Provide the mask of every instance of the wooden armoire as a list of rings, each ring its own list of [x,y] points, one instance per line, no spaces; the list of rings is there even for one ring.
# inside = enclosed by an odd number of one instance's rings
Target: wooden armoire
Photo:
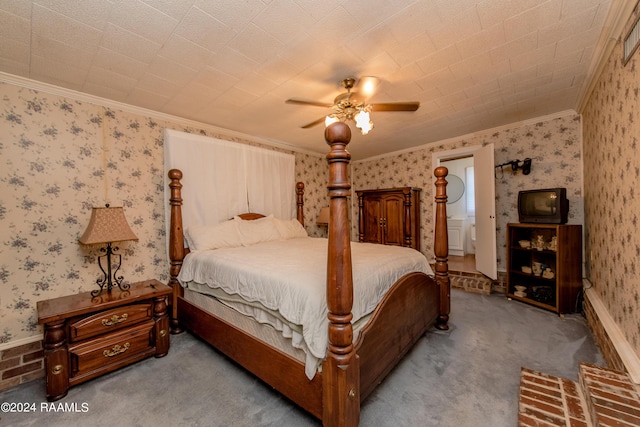
[[[396,188],[369,190],[356,190],[359,208],[359,242],[366,242],[410,247],[420,251],[420,189],[412,187],[401,187]]]

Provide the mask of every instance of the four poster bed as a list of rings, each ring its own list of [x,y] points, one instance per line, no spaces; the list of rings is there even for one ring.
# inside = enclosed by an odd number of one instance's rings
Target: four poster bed
[[[331,148],[327,157],[330,170],[329,186],[330,212],[328,239],[309,238],[303,228],[303,184],[297,183],[297,224],[254,213],[240,215],[203,233],[225,233],[230,230],[254,241],[247,245],[219,244],[215,250],[201,250],[192,230],[182,228],[181,170],[169,170],[171,222],[170,227],[170,284],[173,288],[172,329],[174,333],[187,329],[212,345],[327,425],[354,426],[358,424],[361,403],[431,326],[446,330],[450,308],[447,263],[446,196],[446,168],[436,168],[435,217],[435,275],[422,254],[409,248],[350,242],[348,218],[348,198],[351,194],[346,172],[350,156],[346,149],[351,136],[349,127],[343,123],[335,123],[325,129],[325,138]],[[228,265],[232,271],[223,270],[222,278],[210,279],[220,286],[211,285],[206,276],[212,271],[220,271]],[[286,297],[273,293],[288,279],[292,288],[284,291]],[[319,280],[321,291],[306,285]],[[255,273],[245,272],[244,267],[251,269],[255,260]],[[316,307],[313,295],[324,305]],[[192,251],[184,247],[185,236]],[[264,297],[250,292],[256,291],[268,294]],[[371,255],[373,264],[363,262]],[[250,289],[240,287],[247,282]],[[281,237],[266,237],[270,233]]]

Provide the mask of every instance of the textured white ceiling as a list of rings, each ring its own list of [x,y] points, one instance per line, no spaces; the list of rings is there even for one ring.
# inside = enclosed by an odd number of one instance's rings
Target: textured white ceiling
[[[371,102],[420,101],[418,112],[372,112],[375,127],[367,137],[354,133],[349,149],[355,159],[386,153],[579,107],[607,37],[606,17],[633,0],[257,0],[1,0],[0,5],[0,71],[324,153],[323,125],[304,130],[299,127],[325,115],[328,109],[284,104],[288,97],[330,102],[342,91],[339,82],[347,76],[376,76],[382,80]]]

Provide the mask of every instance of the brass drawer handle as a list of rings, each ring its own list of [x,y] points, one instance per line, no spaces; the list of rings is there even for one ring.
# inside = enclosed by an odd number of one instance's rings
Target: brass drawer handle
[[[123,346],[117,345],[115,345],[111,351],[107,350],[103,350],[103,355],[106,357],[112,357],[120,354],[125,352],[130,346],[130,343],[126,342]]]
[[[121,316],[119,316],[114,314],[111,318],[112,319],[102,319],[102,325],[107,327],[115,325],[119,323],[121,323],[127,320],[129,314],[125,313]]]
[[[58,375],[62,373],[64,369],[63,367],[64,366],[59,364],[54,366],[51,372],[54,375]]]

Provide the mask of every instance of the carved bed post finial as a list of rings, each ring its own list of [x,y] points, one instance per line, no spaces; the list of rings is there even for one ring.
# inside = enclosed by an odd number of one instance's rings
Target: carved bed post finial
[[[304,182],[297,182],[296,185],[297,207],[297,218],[300,223],[304,226]]]
[[[181,209],[182,204],[181,191],[182,185],[180,181],[183,175],[181,171],[177,169],[172,169],[168,172],[170,192],[170,199],[171,219],[169,241],[170,275],[170,280],[168,285],[172,287],[173,291],[170,314],[170,319],[171,333],[176,334],[183,331],[178,322],[177,307],[177,297],[181,296],[182,288],[178,282],[177,277],[181,268],[185,254]]]
[[[331,149],[327,157],[329,165],[329,176],[330,216],[328,233],[327,300],[329,325],[328,329],[329,341],[326,358],[323,365],[323,422],[325,426],[358,426],[360,411],[359,378],[358,360],[353,343],[352,317],[353,295],[353,284],[348,211],[348,198],[350,194],[350,186],[348,178],[348,168],[351,154],[345,149],[351,138],[350,128],[344,123],[336,122],[325,128],[325,138]]]
[[[446,188],[447,182],[445,178],[448,173],[447,168],[441,166],[435,169],[434,174],[436,176],[435,189],[436,216],[435,225],[436,223],[434,248],[435,256],[435,272],[436,280],[440,289],[440,312],[436,324],[436,328],[442,330],[449,330],[448,324],[450,309],[450,280],[448,274],[448,249],[447,218],[446,207],[447,199]]]

